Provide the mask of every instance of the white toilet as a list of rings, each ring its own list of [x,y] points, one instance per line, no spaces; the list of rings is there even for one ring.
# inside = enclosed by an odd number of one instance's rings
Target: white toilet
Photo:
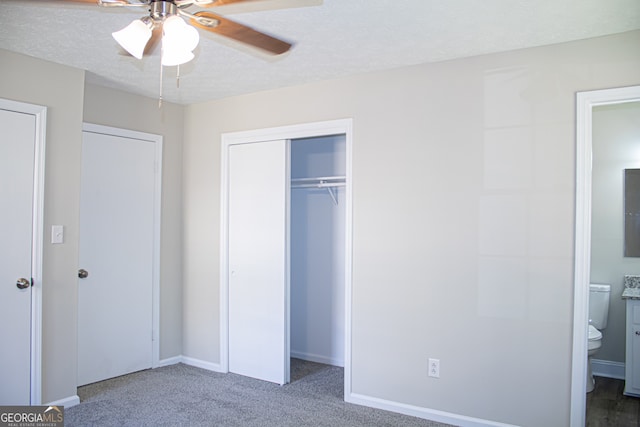
[[[595,383],[592,372],[591,365],[591,356],[596,353],[602,344],[602,329],[606,328],[609,308],[610,289],[610,285],[604,284],[590,284],[589,303],[588,347],[588,359],[587,364],[588,368],[587,375],[587,393],[593,391]]]

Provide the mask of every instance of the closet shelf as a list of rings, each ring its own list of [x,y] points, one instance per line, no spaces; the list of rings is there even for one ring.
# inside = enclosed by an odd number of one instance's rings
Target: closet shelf
[[[321,188],[338,187],[345,186],[346,178],[345,176],[330,176],[326,177],[302,178],[291,179],[291,188]]]

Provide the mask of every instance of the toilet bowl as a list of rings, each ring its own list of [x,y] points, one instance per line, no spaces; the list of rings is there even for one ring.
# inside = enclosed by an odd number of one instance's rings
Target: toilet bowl
[[[602,333],[592,325],[589,325],[588,330],[588,354],[587,373],[586,392],[588,393],[594,390],[595,384],[595,379],[594,381],[591,365],[591,359],[592,355],[598,351],[602,345]]]
[[[592,325],[589,325],[588,330],[588,356],[595,354],[602,344],[602,333]]]
[[[602,346],[602,342],[603,334],[598,328],[602,329],[606,328],[609,306],[610,285],[598,284],[590,284],[589,303],[588,345],[587,364],[587,374],[586,389],[587,393],[593,391],[595,384],[591,367],[592,357]]]

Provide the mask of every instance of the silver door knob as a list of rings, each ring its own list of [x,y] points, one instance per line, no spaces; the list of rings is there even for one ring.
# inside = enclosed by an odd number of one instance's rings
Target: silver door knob
[[[16,283],[17,288],[21,289],[25,289],[31,286],[31,281],[25,278],[19,278]]]
[[[83,269],[79,269],[78,273],[78,277],[82,279],[87,278],[89,274],[88,271],[87,271]]]

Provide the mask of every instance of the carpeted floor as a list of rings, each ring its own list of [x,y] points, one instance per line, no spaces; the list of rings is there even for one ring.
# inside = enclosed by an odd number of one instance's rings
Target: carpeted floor
[[[443,427],[448,425],[380,410],[350,404],[343,402],[343,368],[292,359],[290,384],[282,386],[233,374],[221,374],[181,364],[143,371],[82,387],[78,391],[81,401],[79,405],[65,409],[65,426],[230,426],[280,427],[289,426],[336,426]]]

